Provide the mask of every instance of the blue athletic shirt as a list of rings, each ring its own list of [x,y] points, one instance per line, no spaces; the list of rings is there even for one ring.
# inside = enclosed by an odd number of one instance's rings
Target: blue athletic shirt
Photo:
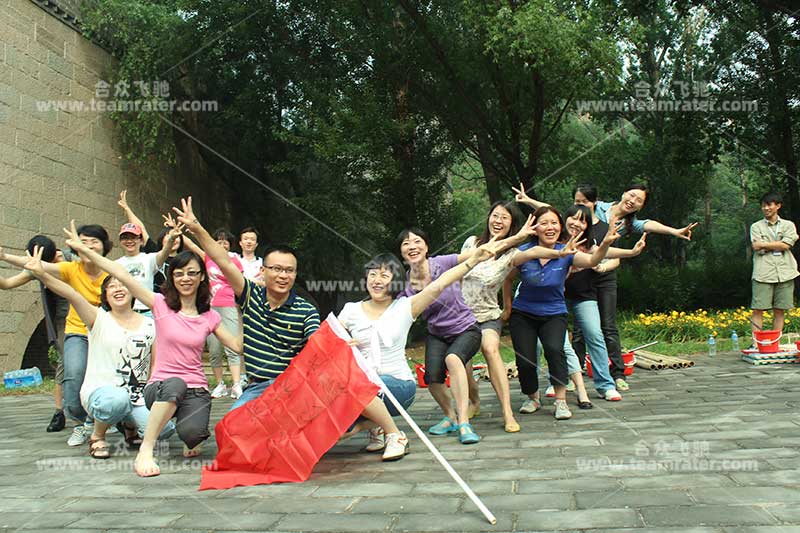
[[[512,308],[535,316],[550,316],[566,314],[567,310],[564,295],[564,285],[575,255],[568,255],[561,258],[548,260],[543,266],[538,259],[530,260],[518,266],[522,282],[519,287],[517,295],[512,304]],[[535,240],[518,247],[523,251],[539,244]],[[557,243],[554,248],[558,250],[565,248],[563,244]]]

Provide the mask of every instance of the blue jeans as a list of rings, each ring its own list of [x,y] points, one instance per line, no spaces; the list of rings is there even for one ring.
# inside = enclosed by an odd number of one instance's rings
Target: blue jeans
[[[616,388],[610,373],[608,353],[604,336],[602,330],[599,310],[597,302],[593,300],[571,301],[567,302],[573,312],[577,326],[579,327],[590,356],[594,384],[597,391],[601,394],[610,389]]]
[[[149,410],[143,405],[136,406],[131,404],[129,392],[124,388],[111,385],[106,385],[95,390],[88,399],[87,412],[97,421],[111,425],[121,422],[135,424],[140,438],[144,436],[149,416]],[[158,437],[159,440],[168,439],[175,431],[175,425],[170,419],[165,426]]]
[[[80,397],[80,392],[87,366],[88,350],[88,339],[86,335],[76,334],[68,334],[64,341],[64,376],[62,384],[63,390],[63,405],[68,416],[81,423],[86,420],[87,414],[81,404]]]
[[[402,407],[407,410],[413,403],[415,399],[416,387],[416,382],[412,380],[401,380],[389,375],[379,375],[389,390]],[[377,396],[382,399],[391,416],[397,416],[401,415],[393,403],[380,391]]]
[[[245,388],[241,396],[233,404],[230,409],[231,411],[259,397],[275,380],[268,380],[261,382],[253,382]]]

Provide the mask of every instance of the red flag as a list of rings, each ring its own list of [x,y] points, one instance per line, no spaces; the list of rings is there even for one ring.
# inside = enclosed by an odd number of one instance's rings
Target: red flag
[[[203,468],[200,490],[217,489],[281,482],[301,482],[306,480],[323,454],[332,447],[375,397],[379,387],[369,379],[356,360],[353,349],[334,331],[342,328],[330,316],[309,339],[303,350],[294,357],[290,365],[261,396],[228,413],[214,428],[219,452],[212,466]]]

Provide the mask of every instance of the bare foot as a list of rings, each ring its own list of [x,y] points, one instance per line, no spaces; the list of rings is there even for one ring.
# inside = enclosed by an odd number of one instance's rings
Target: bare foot
[[[152,454],[143,454],[141,451],[137,456],[134,463],[134,471],[141,477],[152,477],[160,475],[160,469],[153,457]]]
[[[186,458],[190,458],[195,457],[200,455],[202,451],[202,442],[195,447],[190,449],[184,444],[183,455]]]
[[[480,403],[478,402],[470,402],[468,409],[468,418],[472,419],[480,414]]]

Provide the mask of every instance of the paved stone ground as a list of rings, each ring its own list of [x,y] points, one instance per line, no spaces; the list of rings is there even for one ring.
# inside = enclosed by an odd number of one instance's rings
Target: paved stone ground
[[[359,452],[366,440],[359,437],[331,449],[305,483],[198,492],[199,462],[182,459],[179,440],[172,439],[170,461],[161,458],[162,476],[140,480],[131,471],[132,456],[119,455],[108,461],[91,460],[85,450],[66,447],[67,431],[51,435],[43,432],[51,413],[50,400],[43,395],[0,398],[0,528],[64,531],[134,530],[395,531],[541,531],[563,530],[677,532],[800,532],[800,418],[797,391],[800,366],[752,367],[727,354],[710,361],[701,357],[696,368],[656,373],[637,369],[623,403],[595,402],[595,410],[575,412],[572,421],[554,421],[551,402],[535,415],[520,415],[522,433],[505,435],[490,384],[481,383],[482,413],[473,423],[483,439],[478,445],[462,446],[453,437],[438,437],[434,442],[499,519],[491,527],[416,437],[412,437],[412,453],[400,462],[383,464],[378,456]],[[440,418],[428,393],[423,390],[411,412],[424,428]],[[214,421],[226,411],[230,400],[215,402]],[[209,461],[215,452],[213,443],[200,458]],[[521,403],[514,383],[516,404]],[[114,434],[111,447],[121,438]]]

